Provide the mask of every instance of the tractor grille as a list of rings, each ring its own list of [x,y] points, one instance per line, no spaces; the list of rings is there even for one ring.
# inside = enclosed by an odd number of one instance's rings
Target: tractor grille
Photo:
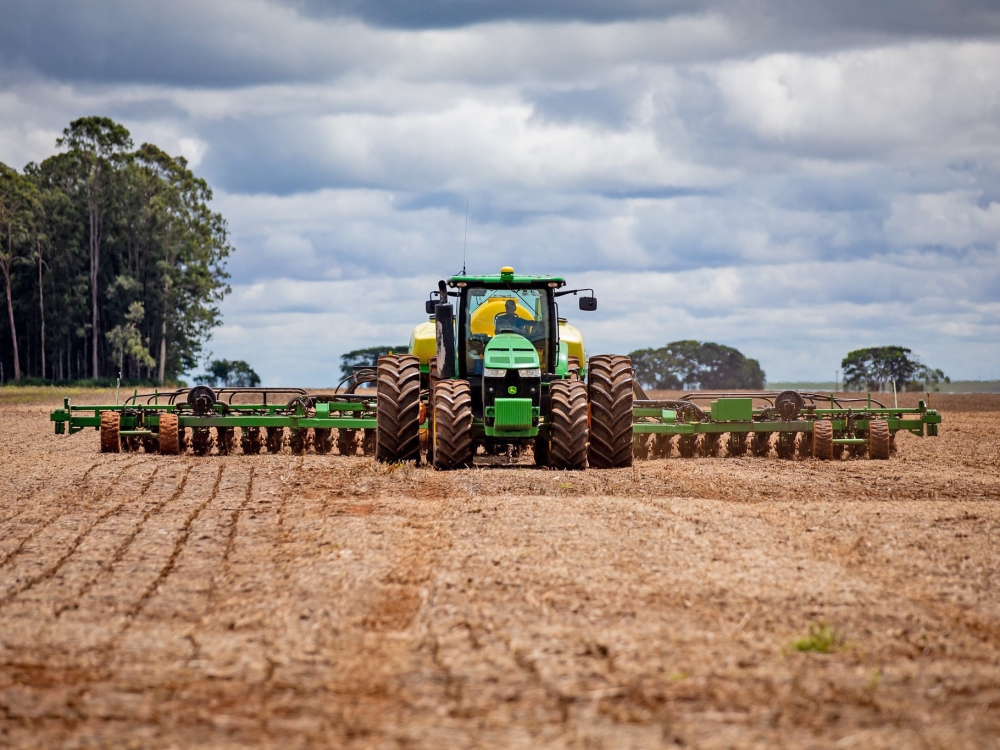
[[[497,398],[495,402],[495,418],[494,427],[499,430],[524,430],[532,427],[532,402],[530,398]]]

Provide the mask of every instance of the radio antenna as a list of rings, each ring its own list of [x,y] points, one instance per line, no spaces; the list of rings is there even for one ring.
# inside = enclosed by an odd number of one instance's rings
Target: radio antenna
[[[466,257],[467,239],[468,217],[469,203],[467,200],[465,223],[465,233],[463,243],[463,259],[462,276],[466,275]]]

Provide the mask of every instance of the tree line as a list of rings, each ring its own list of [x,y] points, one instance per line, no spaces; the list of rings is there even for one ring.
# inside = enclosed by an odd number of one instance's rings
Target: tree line
[[[218,304],[229,291],[225,261],[231,250],[225,218],[208,208],[213,194],[207,183],[193,174],[184,157],[172,157],[149,142],[135,149],[128,129],[104,116],[74,119],[55,143],[60,151],[39,163],[30,163],[20,172],[0,162],[0,270],[5,288],[6,314],[0,321],[0,364],[7,380],[28,377],[51,381],[99,379],[117,376],[163,383],[194,367],[212,328],[222,322]]]

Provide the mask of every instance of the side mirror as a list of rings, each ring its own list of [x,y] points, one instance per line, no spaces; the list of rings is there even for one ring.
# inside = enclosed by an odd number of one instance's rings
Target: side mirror
[[[595,311],[597,308],[597,298],[592,296],[589,297],[585,296],[579,298],[579,309],[582,311]]]
[[[438,303],[437,301],[432,299],[425,300],[425,312],[429,315],[435,314],[435,309]]]

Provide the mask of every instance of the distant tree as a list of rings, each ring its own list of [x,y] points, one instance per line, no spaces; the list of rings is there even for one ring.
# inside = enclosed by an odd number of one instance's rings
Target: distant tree
[[[651,390],[708,389],[759,389],[764,387],[765,375],[757,360],[747,358],[737,349],[715,343],[684,340],[670,343],[663,347],[638,350],[630,353],[636,378],[643,387]]]
[[[231,361],[223,359],[217,359],[207,363],[208,372],[198,378],[203,382],[211,386],[246,387],[256,387],[260,385],[261,380],[257,373],[250,367],[246,361],[240,360]]]
[[[122,373],[125,357],[128,356],[130,363],[149,369],[155,365],[155,360],[148,352],[148,341],[144,340],[138,327],[145,316],[145,311],[141,302],[136,301],[131,303],[125,316],[125,324],[116,326],[106,334],[118,366],[118,371]]]
[[[113,179],[116,168],[128,158],[126,152],[133,146],[130,134],[125,127],[105,117],[84,117],[73,121],[63,132],[63,136],[56,141],[57,146],[66,146],[77,164],[80,182],[79,189],[85,197],[89,218],[89,250],[90,272],[92,355],[92,378],[99,379],[99,283],[104,222],[108,207],[109,182]]]
[[[343,377],[350,376],[355,366],[376,366],[378,357],[390,353],[408,353],[408,344],[399,346],[377,346],[354,350],[341,355],[341,373]]]
[[[895,381],[897,390],[919,390],[923,386],[928,388],[951,380],[939,369],[932,369],[921,363],[918,359],[910,357],[911,349],[899,346],[881,346],[855,350],[848,353],[841,363],[844,372],[845,388],[864,388],[875,391],[886,389]]]
[[[20,360],[14,311],[11,279],[13,267],[18,260],[18,247],[24,244],[33,227],[33,216],[38,204],[38,194],[32,181],[0,162],[0,229],[4,233],[0,245],[0,270],[4,275],[6,303],[11,333],[15,382],[19,381],[21,376]]]

